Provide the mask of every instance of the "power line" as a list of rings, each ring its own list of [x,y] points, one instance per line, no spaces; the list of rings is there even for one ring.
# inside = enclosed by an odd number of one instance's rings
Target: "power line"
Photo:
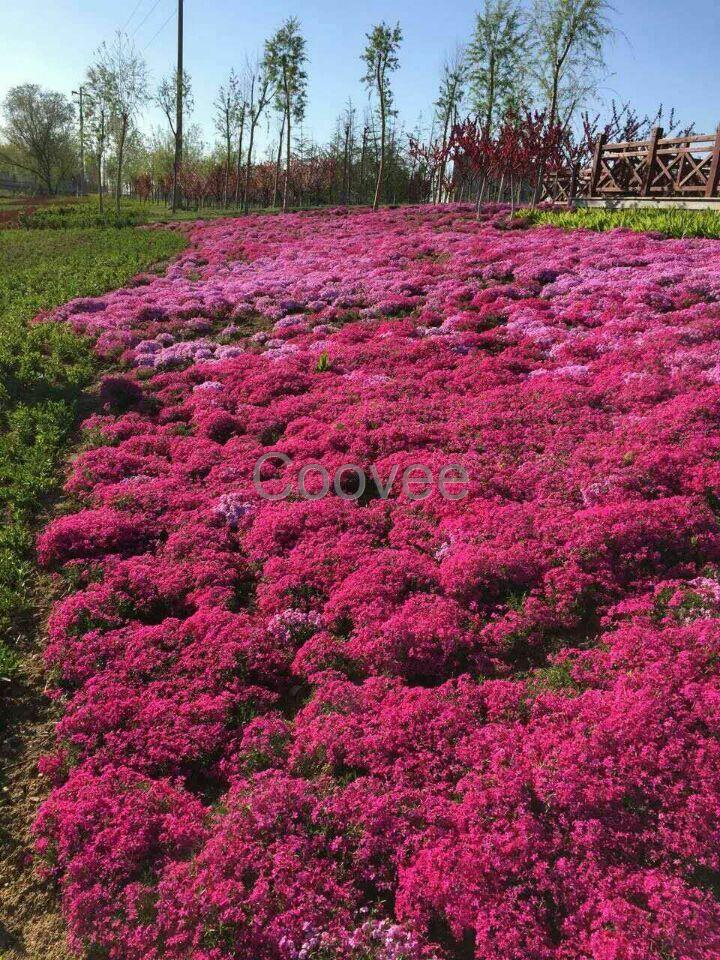
[[[137,0],[137,2],[131,13],[125,22],[120,32],[124,33],[126,31],[129,24],[144,1],[145,0]]]
[[[155,2],[138,25],[133,32],[132,37],[134,37],[149,18],[159,4],[161,0],[155,0]]]
[[[174,9],[153,36],[148,42],[143,49],[143,52],[150,46],[157,37],[164,29],[173,18],[176,12]]]

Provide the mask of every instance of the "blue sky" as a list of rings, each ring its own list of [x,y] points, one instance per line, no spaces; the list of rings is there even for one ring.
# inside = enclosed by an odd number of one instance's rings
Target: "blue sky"
[[[401,68],[394,81],[397,105],[408,126],[413,127],[420,113],[428,120],[443,56],[467,38],[478,3],[471,0],[442,4],[435,0],[350,0],[344,4],[331,0],[265,0],[261,3],[241,3],[230,0],[185,0],[186,64],[192,75],[196,102],[195,120],[202,123],[207,140],[214,139],[210,117],[217,87],[233,66],[241,66],[246,53],[253,54],[286,15],[298,15],[308,42],[310,84],[306,131],[320,140],[328,136],[349,95],[360,108],[366,103],[359,58],[367,28],[381,19],[401,22],[405,36],[401,54]],[[607,52],[609,75],[602,84],[602,96],[630,99],[642,112],[653,111],[659,102],[675,106],[683,122],[695,121],[697,132],[711,132],[720,120],[720,7],[712,0],[616,0],[614,21],[621,34]],[[96,47],[125,24],[146,56],[155,79],[171,71],[175,52],[174,17],[157,33],[173,11],[176,0],[138,0],[125,0],[5,0],[0,0],[0,22],[3,26],[3,48],[0,63],[0,99],[13,84],[31,80],[68,93],[79,83]],[[147,114],[145,127],[161,118]]]

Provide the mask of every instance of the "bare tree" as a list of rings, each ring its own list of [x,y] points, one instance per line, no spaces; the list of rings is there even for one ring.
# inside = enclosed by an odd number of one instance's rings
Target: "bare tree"
[[[240,88],[240,83],[235,71],[231,69],[227,84],[220,87],[215,102],[215,122],[216,128],[223,138],[225,145],[225,163],[223,205],[228,207],[229,179],[233,153],[234,138],[238,128],[242,131],[244,124],[244,104]],[[237,168],[239,173],[240,158],[238,158]]]
[[[235,182],[234,201],[236,209],[239,203],[243,148],[243,142],[248,110],[248,102],[244,97],[241,101],[238,115],[237,130],[236,172]]]
[[[109,47],[105,42],[98,50],[96,63],[88,71],[90,85],[102,92],[102,99],[110,105],[110,124],[116,147],[116,212],[120,214],[124,151],[129,128],[148,98],[146,62],[135,48],[131,40],[124,34],[118,31],[113,42]]]
[[[60,93],[44,90],[33,83],[10,88],[3,105],[3,111],[6,122],[2,130],[9,151],[0,152],[0,159],[32,174],[44,185],[50,194],[55,193],[60,182],[72,172],[76,155],[73,127],[74,108],[69,100]]]
[[[367,34],[367,45],[361,57],[367,68],[363,80],[369,91],[374,92],[377,97],[380,122],[380,148],[377,178],[372,210],[376,210],[382,197],[385,168],[385,159],[388,117],[394,115],[392,90],[390,86],[389,77],[399,66],[398,51],[403,37],[399,22],[392,28],[382,21]]]
[[[467,63],[464,52],[459,47],[453,54],[445,59],[442,70],[439,94],[435,104],[435,110],[441,132],[441,159],[438,168],[433,198],[434,202],[441,202],[447,161],[446,152],[453,125],[459,121],[459,110],[464,94],[464,86],[467,76]],[[434,137],[431,132],[431,142]]]
[[[351,189],[352,169],[352,160],[355,137],[355,127],[356,109],[349,98],[344,112],[340,119],[339,133],[342,141],[338,145],[342,151],[342,203],[348,203]]]
[[[244,85],[247,91],[247,107],[246,112],[249,125],[249,136],[245,172],[245,180],[243,190],[243,209],[246,214],[249,209],[249,190],[252,158],[256,129],[262,115],[272,98],[274,92],[272,82],[264,61],[256,58],[254,62],[246,61]]]
[[[370,134],[370,119],[366,116],[364,120],[361,144],[361,150],[358,177],[358,194],[360,202],[364,202],[365,192],[365,174],[368,151],[369,138]]]

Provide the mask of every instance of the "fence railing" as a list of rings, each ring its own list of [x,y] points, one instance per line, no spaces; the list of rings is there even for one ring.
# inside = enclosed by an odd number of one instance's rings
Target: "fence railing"
[[[602,136],[596,142],[591,166],[558,172],[546,178],[543,187],[543,200],[570,204],[579,199],[666,198],[689,199],[720,199],[720,129],[713,135],[697,135],[663,138],[663,128],[655,127],[648,140],[608,144]]]

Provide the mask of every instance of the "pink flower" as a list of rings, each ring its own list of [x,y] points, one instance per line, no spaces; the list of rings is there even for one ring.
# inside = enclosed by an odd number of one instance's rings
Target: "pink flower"
[[[127,376],[133,404],[113,404],[86,424],[104,443],[73,461],[66,486],[81,507],[53,521],[37,541],[39,558],[64,580],[50,617],[47,655],[61,716],[55,753],[42,763],[54,786],[37,822],[38,852],[59,884],[72,945],[111,960],[420,960],[651,960],[720,957],[720,677],[720,361],[716,301],[720,296],[720,243],[611,233],[495,229],[491,221],[501,211],[454,206],[217,220],[190,228],[194,245],[161,278],[61,308],[57,316],[95,339],[98,352],[144,370]],[[283,489],[310,460],[333,472],[349,462],[377,475],[358,498],[261,500],[251,482],[259,456],[284,451],[293,464],[266,466],[268,489]],[[436,473],[449,462],[462,464],[470,478],[467,498],[411,500],[401,489],[402,470],[420,462]]]

